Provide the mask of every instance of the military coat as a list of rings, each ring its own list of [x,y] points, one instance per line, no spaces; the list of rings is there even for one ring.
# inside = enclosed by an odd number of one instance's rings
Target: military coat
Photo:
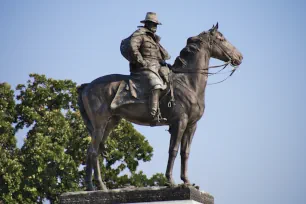
[[[130,70],[132,75],[145,83],[147,83],[149,90],[154,89],[165,89],[166,85],[164,81],[160,75],[160,69],[162,68],[161,63],[166,60],[170,59],[170,56],[166,50],[160,45],[159,40],[160,42],[160,37],[155,34],[146,28],[141,27],[133,33],[130,41],[131,45],[131,54],[132,58],[130,66]]]

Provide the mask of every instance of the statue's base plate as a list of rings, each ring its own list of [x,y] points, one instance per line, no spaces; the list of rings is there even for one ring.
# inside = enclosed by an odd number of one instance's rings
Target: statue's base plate
[[[207,193],[202,191],[200,191],[193,187],[186,187],[183,186],[179,187],[175,187],[171,188],[167,187],[155,187],[133,188],[116,189],[105,191],[87,191],[73,192],[65,193],[60,196],[60,204],[92,204],[96,203],[103,204],[134,203],[138,203],[159,204],[165,203],[174,204],[195,204],[199,203],[206,204],[214,204],[214,197]]]
[[[149,202],[133,203],[128,203],[131,204],[199,204],[201,203],[191,200],[183,200],[179,201],[163,201],[153,202]]]

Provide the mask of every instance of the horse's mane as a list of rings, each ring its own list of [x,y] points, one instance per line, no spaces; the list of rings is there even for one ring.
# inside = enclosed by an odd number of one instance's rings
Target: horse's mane
[[[186,45],[180,52],[180,54],[176,59],[173,65],[173,67],[178,68],[183,68],[188,66],[188,61],[194,57],[191,57],[201,49],[199,49],[200,37],[207,33],[205,32],[203,32],[198,35],[193,37],[188,38],[187,41]]]

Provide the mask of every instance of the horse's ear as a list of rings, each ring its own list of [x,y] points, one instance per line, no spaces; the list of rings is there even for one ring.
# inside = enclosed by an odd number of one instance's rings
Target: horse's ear
[[[218,28],[218,24],[217,22],[216,27],[214,24],[210,30],[209,30],[211,34],[214,34]]]

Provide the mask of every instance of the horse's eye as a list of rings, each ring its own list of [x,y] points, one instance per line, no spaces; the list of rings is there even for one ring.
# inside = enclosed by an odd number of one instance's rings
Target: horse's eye
[[[220,35],[218,35],[217,38],[218,39],[221,41],[224,41],[224,38]]]

